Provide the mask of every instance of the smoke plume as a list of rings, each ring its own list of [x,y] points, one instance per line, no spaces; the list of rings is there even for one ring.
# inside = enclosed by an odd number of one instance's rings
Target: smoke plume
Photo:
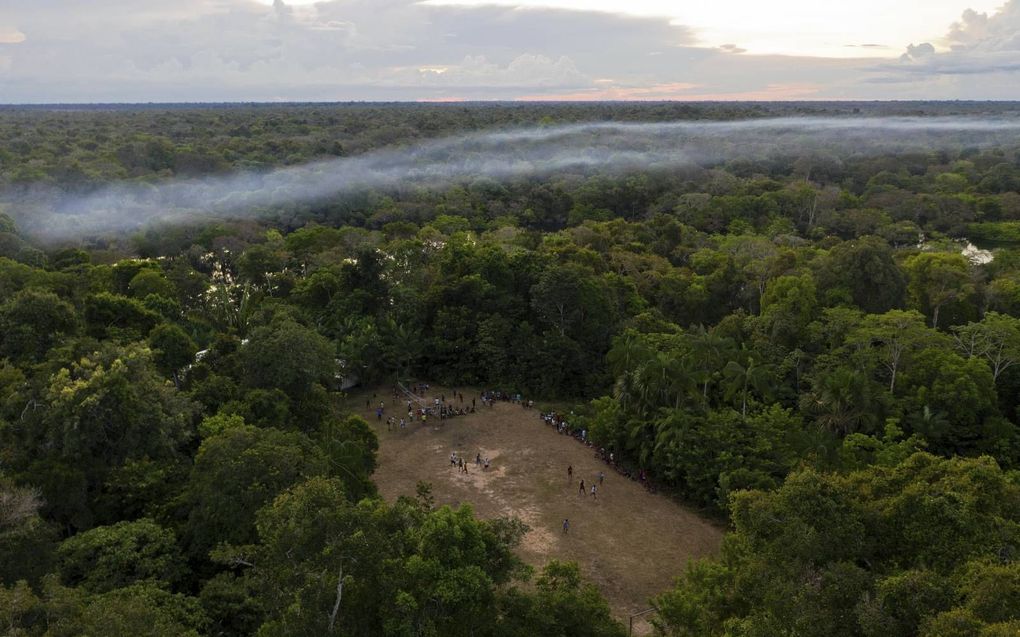
[[[667,170],[687,166],[710,166],[736,159],[791,158],[821,154],[843,159],[870,155],[1020,144],[1020,118],[781,118],[724,122],[596,123],[484,132],[432,140],[413,146],[384,149],[352,157],[332,159],[262,172],[240,172],[230,175],[142,184],[135,182],[114,183],[88,195],[69,196],[56,191],[16,203],[21,227],[40,239],[57,241],[135,230],[153,222],[164,224],[207,218],[240,218],[256,216],[297,204],[313,204],[362,189],[440,188],[480,177],[503,181],[548,176],[566,172],[619,174],[644,170]]]

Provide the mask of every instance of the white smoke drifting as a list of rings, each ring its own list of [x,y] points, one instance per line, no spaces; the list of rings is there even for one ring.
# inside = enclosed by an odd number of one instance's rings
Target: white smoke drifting
[[[595,123],[478,133],[429,141],[417,146],[381,150],[354,157],[327,160],[260,173],[245,172],[224,176],[146,184],[131,182],[114,184],[86,196],[71,197],[57,194],[17,206],[22,228],[39,239],[60,241],[137,229],[151,222],[168,223],[192,221],[206,217],[227,218],[251,217],[295,204],[321,202],[362,188],[387,189],[410,187],[440,188],[477,177],[505,180],[545,176],[563,172],[599,172],[620,173],[713,164],[741,158],[799,157],[820,153],[839,157],[1020,144],[1020,118],[899,117],[895,118],[781,118],[725,122]]]

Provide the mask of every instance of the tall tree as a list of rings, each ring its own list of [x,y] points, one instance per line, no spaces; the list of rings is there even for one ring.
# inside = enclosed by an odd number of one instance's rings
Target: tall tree
[[[884,314],[866,316],[859,327],[850,333],[846,342],[865,358],[873,357],[889,372],[889,392],[895,392],[897,377],[909,360],[911,353],[925,346],[936,345],[940,336],[925,328],[924,317],[917,311],[892,310]]]
[[[987,312],[980,322],[953,327],[957,349],[967,357],[982,357],[989,362],[993,374],[993,379],[997,382],[1001,374],[1020,360],[1020,319],[995,312]]]
[[[974,292],[975,287],[971,279],[969,264],[963,256],[957,253],[943,253],[923,252],[908,259],[904,265],[909,277],[908,289],[915,308],[930,315],[933,328],[938,328],[940,312],[948,304],[965,299]]]

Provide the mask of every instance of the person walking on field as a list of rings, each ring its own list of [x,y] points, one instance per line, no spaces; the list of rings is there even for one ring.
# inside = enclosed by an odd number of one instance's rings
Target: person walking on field
[[[579,494],[584,496],[585,492],[585,487],[584,480],[582,479],[580,480],[579,489]]]
[[[568,472],[568,481],[572,481],[573,470],[572,465],[568,465],[567,474]]]
[[[565,534],[569,532],[570,525],[569,521],[566,517],[563,521],[562,525],[563,533],[566,533]]]
[[[596,485],[592,484],[591,487],[591,495],[593,499],[597,500],[597,489]]]

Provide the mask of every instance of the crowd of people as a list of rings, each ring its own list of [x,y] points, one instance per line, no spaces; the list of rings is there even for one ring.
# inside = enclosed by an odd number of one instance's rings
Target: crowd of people
[[[482,402],[491,408],[496,401],[507,402],[521,405],[525,409],[530,409],[534,407],[534,401],[529,399],[524,399],[520,393],[512,393],[499,390],[486,390],[481,393]]]
[[[406,428],[408,423],[416,422],[427,423],[430,419],[442,421],[476,412],[476,398],[471,398],[470,405],[465,401],[464,393],[453,390],[448,401],[445,393],[429,398],[428,394],[430,387],[427,383],[416,383],[407,388],[395,384],[392,389],[392,402],[395,406],[402,398],[405,402],[407,413],[406,418],[397,419],[394,415],[387,418],[387,428],[391,430],[395,427]],[[385,412],[385,404],[381,401],[375,411],[377,420],[381,421]],[[366,399],[366,407],[370,406],[370,401]]]
[[[445,392],[430,396],[431,386],[426,383],[415,383],[406,388],[397,384],[392,389],[393,405],[403,400],[407,409],[407,418],[387,417],[387,429],[406,428],[409,423],[416,422],[424,423],[437,418],[441,421],[458,416],[476,413],[477,400],[491,409],[497,401],[520,405],[524,409],[534,409],[534,401],[524,398],[521,394],[499,390],[483,390],[477,398],[466,399],[463,393],[453,389],[448,396]],[[570,436],[590,448],[595,448],[586,428],[571,425],[567,414],[552,411],[539,413],[543,421],[562,435]],[[597,448],[593,454],[622,476],[639,481],[650,491],[654,490],[644,469],[633,471],[618,461],[614,453],[603,448]],[[582,478],[578,481],[578,495],[597,501],[606,477],[605,471],[600,470],[590,484]],[[472,460],[463,456],[459,451],[452,451],[449,458],[451,466],[459,473],[468,474]],[[479,451],[473,461],[476,469],[485,472],[489,470],[491,462],[489,457],[483,457]],[[375,412],[380,421],[385,413],[385,406],[381,401]],[[562,531],[568,533],[571,526],[569,519],[564,517]],[[573,465],[567,467],[568,481],[572,483],[574,478]],[[367,400],[366,407],[372,404]]]

